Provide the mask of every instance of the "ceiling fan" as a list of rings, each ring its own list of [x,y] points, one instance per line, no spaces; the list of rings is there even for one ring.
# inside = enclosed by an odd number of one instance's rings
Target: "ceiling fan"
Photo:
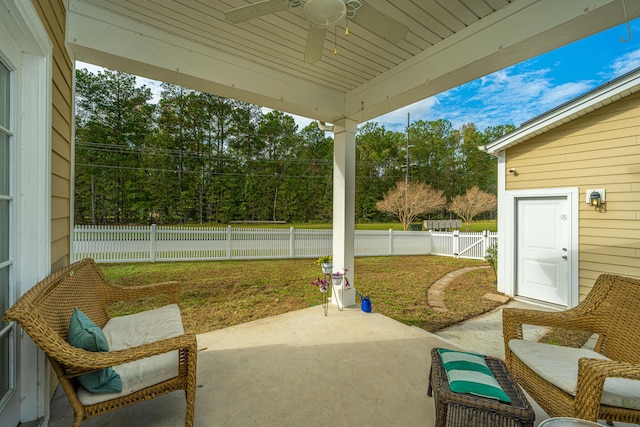
[[[353,22],[379,36],[393,43],[397,43],[404,39],[409,30],[407,26],[392,18],[360,0],[265,0],[255,3],[225,11],[225,20],[235,24],[259,17],[297,7],[302,7],[304,16],[309,23],[309,31],[307,36],[304,61],[308,63],[315,63],[321,59],[327,28],[334,26],[345,17]]]

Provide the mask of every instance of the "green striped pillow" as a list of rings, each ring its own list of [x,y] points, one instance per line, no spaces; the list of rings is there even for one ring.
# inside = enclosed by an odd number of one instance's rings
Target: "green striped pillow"
[[[450,389],[454,392],[471,394],[483,397],[490,398],[509,403],[511,401],[499,384],[485,362],[484,356],[478,354],[442,349],[438,349],[445,370],[448,378]]]

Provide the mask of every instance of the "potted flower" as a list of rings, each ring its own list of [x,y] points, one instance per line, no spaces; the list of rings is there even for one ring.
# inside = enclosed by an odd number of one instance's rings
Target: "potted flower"
[[[320,292],[325,293],[328,291],[329,287],[329,281],[323,278],[318,278],[312,282],[310,284],[319,288]]]
[[[332,261],[332,256],[330,255],[326,255],[321,257],[316,260],[316,265],[317,265],[321,266],[324,274],[331,274],[333,266]]]
[[[343,274],[339,272],[336,272],[331,275],[333,286],[337,287],[341,285],[343,278]]]
[[[343,268],[343,272],[342,273],[338,272],[336,272],[331,275],[333,284],[335,286],[340,286],[341,283],[344,278],[344,288],[347,289],[351,286],[346,274],[348,272],[348,268]]]

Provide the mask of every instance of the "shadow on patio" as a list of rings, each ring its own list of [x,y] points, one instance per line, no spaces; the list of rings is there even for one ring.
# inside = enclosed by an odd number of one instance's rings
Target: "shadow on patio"
[[[364,313],[356,305],[341,312],[334,306],[330,306],[328,316],[324,317],[322,307],[317,306],[198,335],[198,385],[195,418],[195,426],[355,426],[433,426],[435,421],[434,401],[427,394],[431,347],[461,348],[503,358],[501,323],[502,306],[494,311],[433,334],[415,327],[410,327],[378,313]],[[129,427],[148,426],[171,427],[184,425],[185,400],[181,392],[174,393],[88,420],[82,426],[108,426]],[[73,413],[63,392],[59,387],[52,401],[50,427],[65,427],[72,424]],[[529,398],[536,412],[536,426],[548,416]],[[526,303],[512,301],[506,306],[529,307]],[[542,331],[530,329],[525,334],[540,335]],[[615,423],[620,427],[632,424]]]
[[[412,426],[435,424],[433,400],[427,397],[430,349],[435,346],[452,347],[447,342],[418,328],[410,327],[377,313],[364,313],[358,308],[347,308],[340,313],[335,306],[330,306],[328,316],[324,317],[322,307],[318,306],[199,335],[198,384],[195,421],[196,426],[299,425],[313,426],[317,425],[350,426],[354,425],[385,426],[393,425]],[[177,426],[183,424],[185,403],[183,393],[172,393],[165,396],[86,421],[82,426]],[[51,427],[67,426],[72,423],[72,412],[63,393],[58,389],[52,405]]]

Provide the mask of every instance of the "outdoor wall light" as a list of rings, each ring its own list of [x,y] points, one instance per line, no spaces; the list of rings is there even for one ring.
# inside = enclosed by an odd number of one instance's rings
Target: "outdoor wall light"
[[[605,189],[587,189],[586,192],[586,203],[593,207],[598,208],[602,206],[605,202]]]

